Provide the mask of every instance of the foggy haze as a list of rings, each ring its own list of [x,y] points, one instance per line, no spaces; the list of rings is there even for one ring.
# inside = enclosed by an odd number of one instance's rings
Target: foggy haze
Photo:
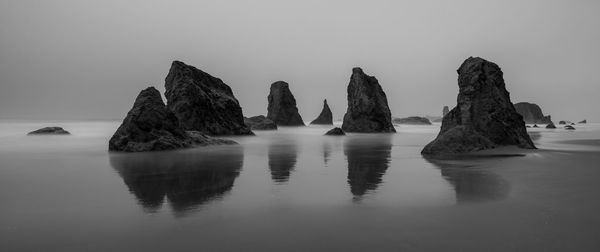
[[[306,1],[77,1],[14,1],[0,0],[0,119],[123,119],[137,95],[145,87],[154,86],[164,93],[164,79],[173,60],[180,60],[221,79],[232,88],[246,116],[265,115],[270,84],[278,80],[287,81],[297,101],[300,113],[305,121],[312,121],[321,111],[323,99],[328,99],[335,120],[342,118],[346,110],[346,91],[352,67],[359,66],[368,74],[377,77],[387,95],[392,116],[441,115],[443,106],[455,107],[458,90],[456,70],[468,56],[478,56],[497,63],[502,69],[512,102],[535,102],[554,120],[599,121],[600,91],[597,74],[600,69],[600,28],[600,1]]]

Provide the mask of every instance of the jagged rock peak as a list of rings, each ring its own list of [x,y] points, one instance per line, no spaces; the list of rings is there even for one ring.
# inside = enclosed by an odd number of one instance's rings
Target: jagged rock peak
[[[173,61],[169,72],[165,80],[165,95],[167,99],[167,108],[174,113],[183,129],[193,131],[198,131],[212,135],[249,135],[253,134],[249,128],[245,125],[242,110],[230,87],[221,80],[203,71],[179,61]]]
[[[332,125],[333,123],[333,117],[330,108],[327,103],[327,102],[326,98],[323,103],[323,108],[319,116],[314,120],[310,123],[313,124]]]

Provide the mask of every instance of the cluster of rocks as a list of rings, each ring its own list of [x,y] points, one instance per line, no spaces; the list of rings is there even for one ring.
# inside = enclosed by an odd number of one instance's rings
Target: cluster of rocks
[[[458,70],[458,79],[459,93],[457,99],[457,106],[444,116],[440,132],[437,137],[422,150],[423,155],[436,156],[458,154],[494,148],[499,146],[514,145],[524,148],[531,149],[536,148],[526,131],[524,119],[514,108],[504,82],[503,73],[498,65],[481,58],[470,57],[464,61]]]

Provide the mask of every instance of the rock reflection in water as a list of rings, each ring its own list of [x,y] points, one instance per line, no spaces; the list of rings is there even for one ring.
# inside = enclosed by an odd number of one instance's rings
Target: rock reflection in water
[[[454,188],[456,195],[457,204],[466,203],[472,203],[489,201],[502,200],[508,197],[510,190],[508,182],[498,175],[482,167],[476,163],[472,163],[468,161],[462,160],[446,161],[448,160],[437,160],[425,159],[439,169],[440,169],[442,177],[446,179]],[[508,158],[506,157],[496,157],[499,158]]]
[[[243,150],[238,146],[226,146],[228,147],[203,148],[174,151],[146,153],[110,153],[110,163],[123,179],[129,190],[137,199],[139,203],[145,210],[153,212],[159,210],[166,198],[175,213],[181,215],[221,196],[231,190],[243,164]]]
[[[291,173],[294,169],[297,161],[297,149],[296,144],[294,140],[288,139],[281,139],[283,140],[274,139],[270,145],[269,144],[268,159],[269,159],[268,163],[271,174],[272,180],[278,183],[284,183],[288,181]]]
[[[352,194],[356,196],[361,196],[370,191],[376,190],[379,185],[382,181],[383,176],[389,166],[391,155],[391,150],[392,146],[391,141],[392,134],[379,134],[375,135],[365,136],[360,135],[348,137],[344,144],[344,150],[348,163],[348,181]]]

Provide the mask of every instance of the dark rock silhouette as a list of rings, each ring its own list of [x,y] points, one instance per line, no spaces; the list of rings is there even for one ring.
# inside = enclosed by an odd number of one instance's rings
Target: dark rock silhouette
[[[565,121],[559,121],[559,125],[564,125],[568,123]]]
[[[566,125],[565,127],[564,125],[564,129],[569,130],[575,130],[575,128],[574,127],[570,125]]]
[[[231,88],[220,79],[212,76],[194,67],[179,61],[174,61],[165,80],[167,104],[168,109],[173,112],[184,130],[199,131],[211,135],[248,135],[253,134],[251,131],[244,123],[243,113],[238,101],[233,94]]]
[[[260,116],[256,116],[248,118],[244,118],[244,123],[253,130],[277,130],[277,125],[271,120],[262,115],[258,115]]]
[[[457,100],[458,105],[444,117],[439,135],[421,151],[423,155],[447,155],[464,153],[494,148],[498,146],[514,145],[524,148],[533,149],[535,147],[527,132],[522,116],[517,113],[511,101],[503,79],[503,74],[501,70],[496,64],[483,59],[471,57],[464,61],[458,70],[458,78],[459,92]]]
[[[587,120],[583,119],[585,120],[580,121],[579,124],[586,124],[587,122]]]
[[[33,131],[30,132],[26,135],[69,135],[70,133],[62,128],[63,127],[58,127],[54,126],[56,127],[46,127]]]
[[[370,191],[376,190],[382,181],[382,178],[389,166],[391,158],[391,148],[392,148],[390,135],[380,135],[371,137],[356,137],[348,138],[344,145],[344,153],[348,162],[348,182],[352,194],[359,197]]]
[[[555,124],[551,122],[552,123],[547,124],[546,127],[548,129],[556,129],[556,128]]]
[[[289,140],[284,141],[275,141],[269,146],[268,157],[269,161],[268,162],[272,180],[277,183],[284,183],[288,181],[291,173],[294,169],[296,164],[297,158],[297,148],[295,144]]]
[[[267,118],[273,121],[278,125],[285,126],[305,126],[301,116],[298,112],[295,99],[289,88],[289,84],[285,82],[281,81],[277,81],[271,85],[270,89],[270,93],[268,96],[268,111]]]
[[[216,149],[198,151],[194,149],[172,152],[138,153],[111,153],[109,157],[111,166],[117,171],[130,191],[136,198],[139,204],[147,211],[154,212],[160,209],[166,199],[176,215],[183,215],[211,201],[219,198],[226,193],[231,190],[243,164],[243,150],[238,146],[224,146]]]
[[[391,114],[387,100],[386,95],[379,84],[376,78],[365,74],[361,68],[354,67],[347,90],[348,108],[343,120],[342,129],[347,132],[377,133],[380,132],[396,132],[391,121]]]
[[[448,106],[444,106],[443,109],[442,117],[447,116],[445,115],[449,113],[449,108]]]
[[[533,128],[539,128],[539,127],[536,123],[535,125],[534,123]]]
[[[311,124],[330,125],[334,124],[333,123],[332,113],[327,103],[327,102],[326,98],[323,103],[324,103],[323,108],[320,114],[316,119],[311,122]]]
[[[536,104],[524,102],[520,102],[515,104],[514,105],[515,110],[522,116],[525,123],[532,124],[548,124],[552,122],[550,115],[544,116],[540,107]]]
[[[431,125],[432,123],[426,118],[425,117],[411,116],[412,117],[400,118],[395,118],[393,119],[393,123],[398,124],[402,124],[421,125]]]
[[[345,133],[341,128],[337,127],[334,128],[326,132],[325,135],[345,135]]]
[[[167,150],[191,147],[195,145],[230,144],[235,144],[232,140],[217,139],[206,136],[198,132],[186,132],[180,128],[177,119],[173,113],[168,110],[163,102],[159,92],[153,87],[149,87],[139,93],[132,108],[128,113],[120,126],[109,141],[109,151],[135,152]]]

